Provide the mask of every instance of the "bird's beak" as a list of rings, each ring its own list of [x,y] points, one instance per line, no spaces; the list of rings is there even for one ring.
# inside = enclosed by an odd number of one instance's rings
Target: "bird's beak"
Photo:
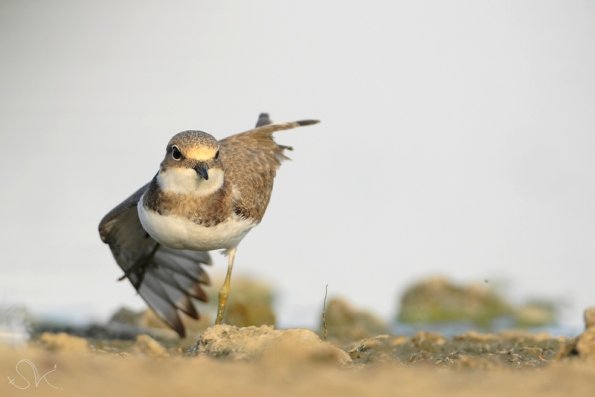
[[[200,177],[201,177],[205,180],[208,180],[208,168],[204,163],[200,163],[194,167],[194,169]]]

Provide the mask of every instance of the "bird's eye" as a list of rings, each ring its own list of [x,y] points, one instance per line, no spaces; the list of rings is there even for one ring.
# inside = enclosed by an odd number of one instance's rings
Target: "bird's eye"
[[[215,155],[214,159],[217,160],[219,157],[219,150],[218,150]]]
[[[172,149],[172,155],[173,159],[178,160],[180,160],[182,156],[182,155],[178,147],[177,146],[173,146]]]

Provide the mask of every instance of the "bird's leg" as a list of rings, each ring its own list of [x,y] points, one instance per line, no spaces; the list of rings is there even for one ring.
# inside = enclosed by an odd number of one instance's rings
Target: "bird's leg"
[[[224,315],[227,301],[229,295],[231,276],[235,258],[236,249],[235,247],[227,250],[228,258],[228,266],[226,276],[223,284],[219,292],[218,299],[219,297],[217,315],[216,319],[215,324],[221,324],[223,320]]]

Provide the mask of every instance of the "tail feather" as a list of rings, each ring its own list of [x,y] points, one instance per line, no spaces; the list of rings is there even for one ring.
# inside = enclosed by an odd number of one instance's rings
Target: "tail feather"
[[[247,134],[256,135],[269,136],[278,131],[287,130],[303,126],[307,126],[316,124],[320,122],[319,120],[302,120],[298,121],[281,123],[274,123],[263,125],[239,134],[237,135]]]

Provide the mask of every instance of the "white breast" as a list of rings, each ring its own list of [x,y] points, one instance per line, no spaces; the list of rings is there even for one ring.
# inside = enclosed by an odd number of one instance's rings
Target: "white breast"
[[[215,226],[208,227],[199,225],[183,217],[163,215],[144,207],[142,196],[137,206],[138,213],[142,226],[149,235],[160,243],[171,248],[204,251],[220,249],[227,249],[235,247],[256,224],[233,214],[226,220]]]

